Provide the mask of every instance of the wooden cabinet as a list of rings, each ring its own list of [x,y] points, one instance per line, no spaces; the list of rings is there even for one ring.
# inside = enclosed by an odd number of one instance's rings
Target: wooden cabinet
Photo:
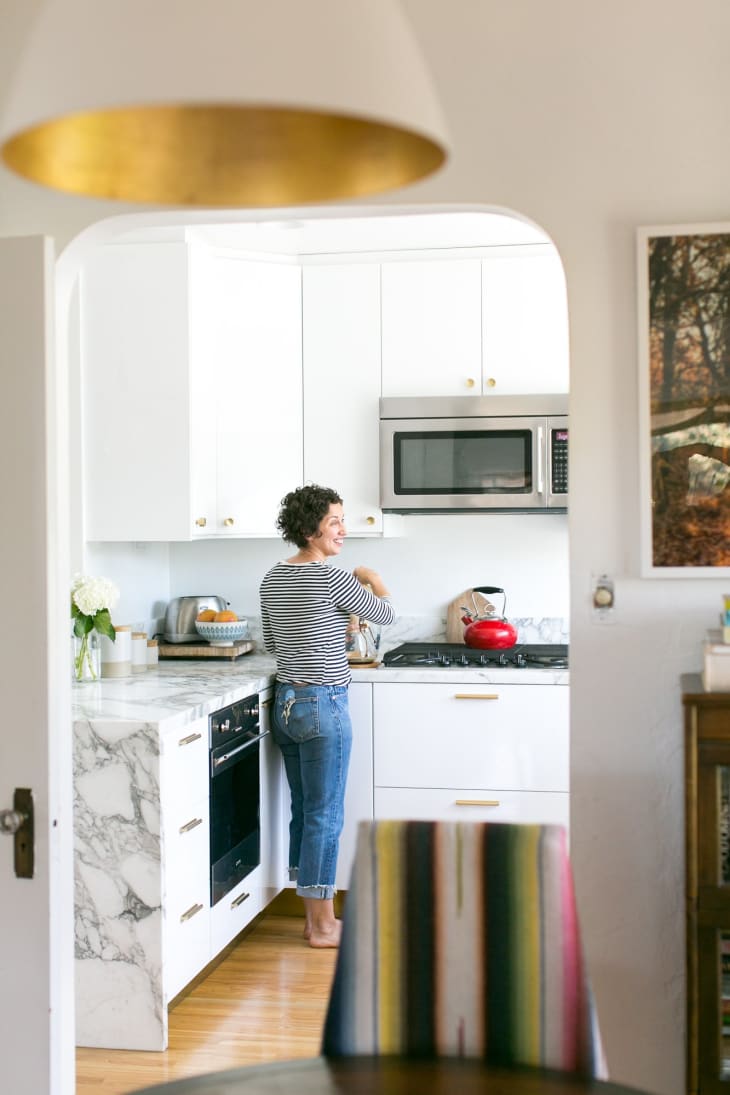
[[[550,822],[569,825],[569,737],[568,688],[554,685],[468,685],[392,683],[374,685],[374,817]]]
[[[481,395],[481,275],[479,259],[457,259],[453,260],[391,261],[382,264],[382,396]]]
[[[92,252],[80,277],[80,347],[83,396],[84,534],[89,541],[180,541],[199,537],[276,535],[275,520],[282,495],[302,482],[301,299],[299,267],[285,264],[252,262],[196,244],[177,242],[107,245]]]
[[[379,498],[379,401],[381,389],[380,270],[378,264],[305,265],[302,272],[304,480],[335,488],[344,500],[347,532],[360,536],[383,533],[383,521]]]
[[[686,938],[687,1008],[687,1092],[705,1095],[730,1091],[730,693],[705,693],[699,676],[689,675],[682,678],[685,719]]]

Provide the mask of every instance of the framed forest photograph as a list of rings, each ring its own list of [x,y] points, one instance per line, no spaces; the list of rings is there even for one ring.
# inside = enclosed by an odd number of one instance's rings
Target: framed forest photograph
[[[640,460],[642,500],[642,573],[646,576],[719,577],[730,574],[730,224],[644,228],[638,230]]]

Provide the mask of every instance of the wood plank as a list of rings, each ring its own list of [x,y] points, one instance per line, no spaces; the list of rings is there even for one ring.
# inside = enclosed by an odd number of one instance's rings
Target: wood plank
[[[485,595],[479,593],[475,593],[473,589],[467,589],[449,603],[447,610],[446,627],[446,641],[450,643],[464,643],[464,625],[461,618],[464,614],[462,606],[466,607],[472,617],[475,613],[475,602],[478,609],[481,614],[485,613],[494,607]]]
[[[139,1088],[200,1074],[268,1061],[318,1056],[337,951],[311,949],[302,938],[304,918],[266,914],[207,978],[195,985],[188,995],[178,999],[169,1016],[169,1049],[163,1052],[123,1051],[81,1048],[77,1050],[77,1095],[125,1095]]]
[[[236,658],[253,650],[254,644],[252,640],[241,639],[228,646],[216,645],[205,642],[197,643],[183,643],[177,644],[161,641],[158,645],[159,658],[192,658],[219,657]]]

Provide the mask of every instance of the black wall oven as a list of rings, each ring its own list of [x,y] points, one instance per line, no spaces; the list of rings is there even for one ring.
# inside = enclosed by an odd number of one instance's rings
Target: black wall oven
[[[219,901],[261,863],[260,801],[260,740],[269,731],[260,732],[259,699],[256,695],[247,697],[209,715],[210,747],[210,833],[211,907]]]

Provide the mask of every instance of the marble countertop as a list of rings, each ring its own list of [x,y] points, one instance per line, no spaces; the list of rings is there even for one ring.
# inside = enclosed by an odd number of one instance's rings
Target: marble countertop
[[[72,685],[72,713],[74,721],[103,720],[166,725],[165,729],[185,725],[245,696],[261,691],[272,684],[275,667],[272,656],[254,651],[235,660],[221,659],[166,659],[145,672],[118,679],[104,679],[98,682]],[[479,668],[415,669],[378,667],[353,668],[353,682],[402,683],[433,683],[477,686],[485,684],[566,685],[570,682],[567,670]]]

